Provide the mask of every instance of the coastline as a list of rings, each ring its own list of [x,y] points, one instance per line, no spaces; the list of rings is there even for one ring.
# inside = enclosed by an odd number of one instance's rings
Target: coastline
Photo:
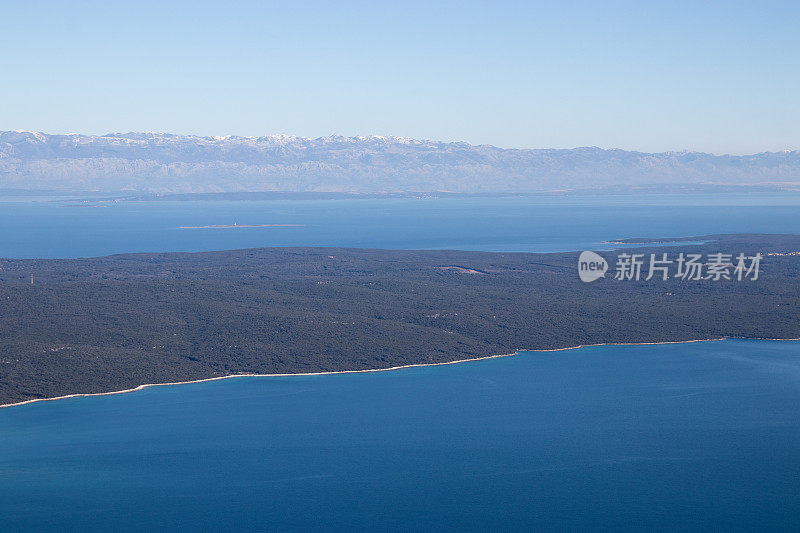
[[[249,228],[278,227],[303,227],[307,225],[303,224],[249,224],[251,225],[239,224],[226,225],[221,225],[188,226],[179,226],[178,229],[226,229]]]
[[[520,349],[510,353],[493,355],[435,363],[418,363],[382,368],[372,369],[294,373],[282,373],[262,374],[254,373],[232,374],[221,376],[184,381],[142,384],[132,388],[115,391],[92,393],[78,393],[47,398],[39,398],[0,405],[0,409],[20,406],[40,402],[48,402],[73,398],[104,396],[130,393],[153,387],[194,384],[234,378],[249,377],[276,377],[313,376],[343,374],[351,374],[393,371],[410,368],[450,365],[492,359],[515,356],[522,352],[535,352],[539,353],[564,351],[603,346],[632,346],[682,344],[701,342],[713,342],[731,339],[748,340],[783,341],[800,341],[800,338],[783,339],[779,338],[757,338],[724,336],[716,338],[682,340],[678,341],[601,343],[571,346],[567,347],[547,349]]]

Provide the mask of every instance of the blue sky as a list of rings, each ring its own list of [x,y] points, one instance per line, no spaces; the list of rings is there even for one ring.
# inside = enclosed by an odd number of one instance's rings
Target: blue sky
[[[657,151],[689,149],[719,153],[747,153],[800,148],[800,42],[798,2],[362,2],[75,2],[4,2],[0,19],[0,128],[95,134],[117,131],[162,131],[208,135],[288,133],[306,136],[386,134],[526,148],[592,146]]]

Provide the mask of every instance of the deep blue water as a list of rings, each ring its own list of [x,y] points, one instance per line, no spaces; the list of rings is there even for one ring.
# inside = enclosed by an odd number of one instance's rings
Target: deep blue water
[[[200,384],[152,388],[130,394],[62,400],[0,410],[0,529],[107,530],[223,530],[235,528],[286,530],[331,529],[510,530],[609,528],[613,530],[798,530],[800,510],[800,342],[730,340],[676,345],[596,347],[549,353],[526,352],[514,357],[379,373],[277,378],[240,378]]]
[[[800,233],[800,193],[637,196],[410,199],[296,200],[243,202],[201,202],[197,201],[127,202],[75,207],[75,202],[48,199],[0,198],[0,257],[75,257],[151,251],[198,251],[267,246],[337,246],[406,249],[451,249],[542,252],[609,248],[601,241],[633,237],[670,237],[739,232]],[[178,229],[182,226],[226,225],[297,224],[302,226],[228,229]]]

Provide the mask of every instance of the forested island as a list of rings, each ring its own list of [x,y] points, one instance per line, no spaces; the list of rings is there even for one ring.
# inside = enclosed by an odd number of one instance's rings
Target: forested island
[[[375,369],[404,365],[444,362],[510,353],[522,349],[554,349],[596,343],[656,342],[727,337],[800,338],[800,255],[800,235],[714,235],[682,238],[668,245],[663,237],[639,248],[602,252],[612,269],[618,254],[763,253],[758,280],[615,280],[612,273],[590,284],[577,278],[577,252],[543,254],[307,248],[268,248],[198,253],[132,254],[83,259],[3,259],[0,266],[0,404],[79,393],[98,393],[132,388],[142,384],[181,381],[247,373],[294,373]]]

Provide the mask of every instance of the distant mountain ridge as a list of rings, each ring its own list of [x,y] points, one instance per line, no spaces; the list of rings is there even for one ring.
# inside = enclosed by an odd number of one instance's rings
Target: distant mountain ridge
[[[800,151],[769,152],[740,156],[687,152],[646,153],[593,147],[569,149],[505,149],[487,145],[472,145],[462,142],[444,142],[387,136],[330,136],[313,139],[287,135],[256,137],[219,136],[213,137],[159,133],[118,133],[96,136],[74,134],[56,135],[24,131],[0,131],[0,189],[164,193],[239,192],[258,191],[386,193],[429,191],[445,191],[459,193],[498,193],[634,187],[658,185],[759,185],[800,188]]]

